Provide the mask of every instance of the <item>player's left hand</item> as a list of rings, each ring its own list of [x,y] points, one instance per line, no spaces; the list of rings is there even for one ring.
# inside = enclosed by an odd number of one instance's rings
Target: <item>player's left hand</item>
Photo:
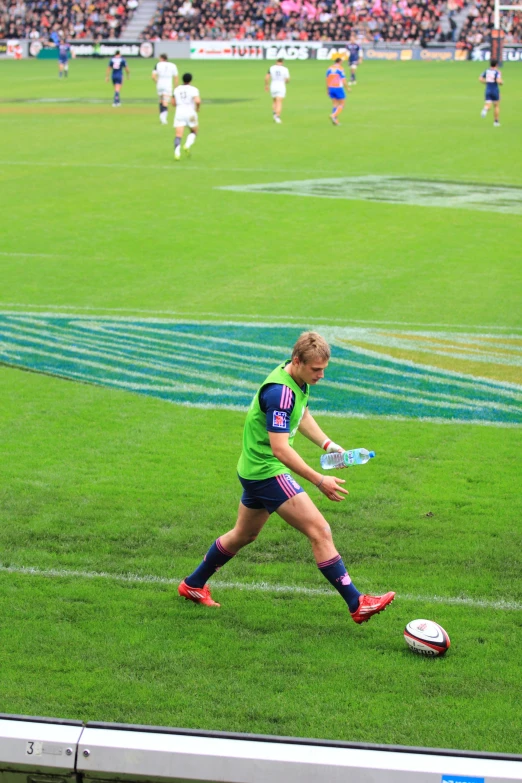
[[[325,476],[318,487],[318,488],[330,501],[339,502],[344,499],[342,495],[347,495],[350,493],[340,485],[345,484],[345,480],[339,478],[334,476]]]

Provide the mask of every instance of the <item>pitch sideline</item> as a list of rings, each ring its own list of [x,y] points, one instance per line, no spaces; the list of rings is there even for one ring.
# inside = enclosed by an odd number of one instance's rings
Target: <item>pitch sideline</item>
[[[171,578],[148,575],[128,574],[60,569],[40,569],[36,567],[22,566],[9,566],[0,564],[0,573],[5,573],[50,578],[104,579],[127,583],[161,585],[179,585],[181,578]],[[397,598],[408,601],[414,601],[418,603],[432,603],[446,605],[457,605],[496,610],[518,611],[522,609],[522,603],[514,601],[492,601],[462,597],[428,596],[398,593]],[[282,594],[282,593],[304,595],[336,596],[337,593],[326,588],[313,588],[276,584],[272,584],[265,582],[252,583],[232,582],[213,580],[211,586],[222,589],[233,589],[251,592],[258,592]]]

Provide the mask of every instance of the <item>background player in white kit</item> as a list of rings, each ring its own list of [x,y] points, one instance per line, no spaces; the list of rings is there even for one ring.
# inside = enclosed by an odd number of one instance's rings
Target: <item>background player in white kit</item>
[[[168,110],[169,102],[172,97],[174,88],[179,85],[178,70],[175,64],[169,62],[167,54],[161,54],[159,62],[156,65],[152,73],[152,78],[156,83],[157,91],[159,98],[159,102],[160,122],[166,125],[168,120]]]
[[[273,100],[272,104],[273,118],[276,123],[281,123],[282,102],[286,95],[286,85],[290,79],[289,69],[285,67],[283,58],[279,58],[275,65],[271,66],[265,77],[265,91],[270,90],[271,95]]]
[[[174,156],[177,161],[181,156],[181,143],[184,131],[187,126],[189,133],[183,148],[188,153],[196,138],[198,130],[198,115],[201,102],[199,90],[191,84],[193,74],[185,73],[182,78],[183,83],[175,88],[172,98],[172,103],[176,108],[174,120],[175,135],[174,144]]]

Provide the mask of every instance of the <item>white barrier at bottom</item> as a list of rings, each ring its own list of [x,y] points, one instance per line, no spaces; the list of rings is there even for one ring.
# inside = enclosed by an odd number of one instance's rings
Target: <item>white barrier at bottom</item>
[[[72,721],[5,716],[0,721],[0,783],[78,783],[120,781],[158,783],[187,783],[191,781],[221,783],[342,783],[514,783],[522,781],[522,756],[386,746],[358,746],[354,744],[253,735],[240,735],[109,724],[84,724]]]

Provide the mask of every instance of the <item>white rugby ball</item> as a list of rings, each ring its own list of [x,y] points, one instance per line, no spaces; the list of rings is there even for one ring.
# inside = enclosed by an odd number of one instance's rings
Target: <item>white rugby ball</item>
[[[423,619],[418,619],[407,624],[404,631],[404,637],[406,642],[412,651],[419,654],[430,656],[437,656],[444,655],[450,646],[450,640],[446,631],[438,624],[432,621]]]

